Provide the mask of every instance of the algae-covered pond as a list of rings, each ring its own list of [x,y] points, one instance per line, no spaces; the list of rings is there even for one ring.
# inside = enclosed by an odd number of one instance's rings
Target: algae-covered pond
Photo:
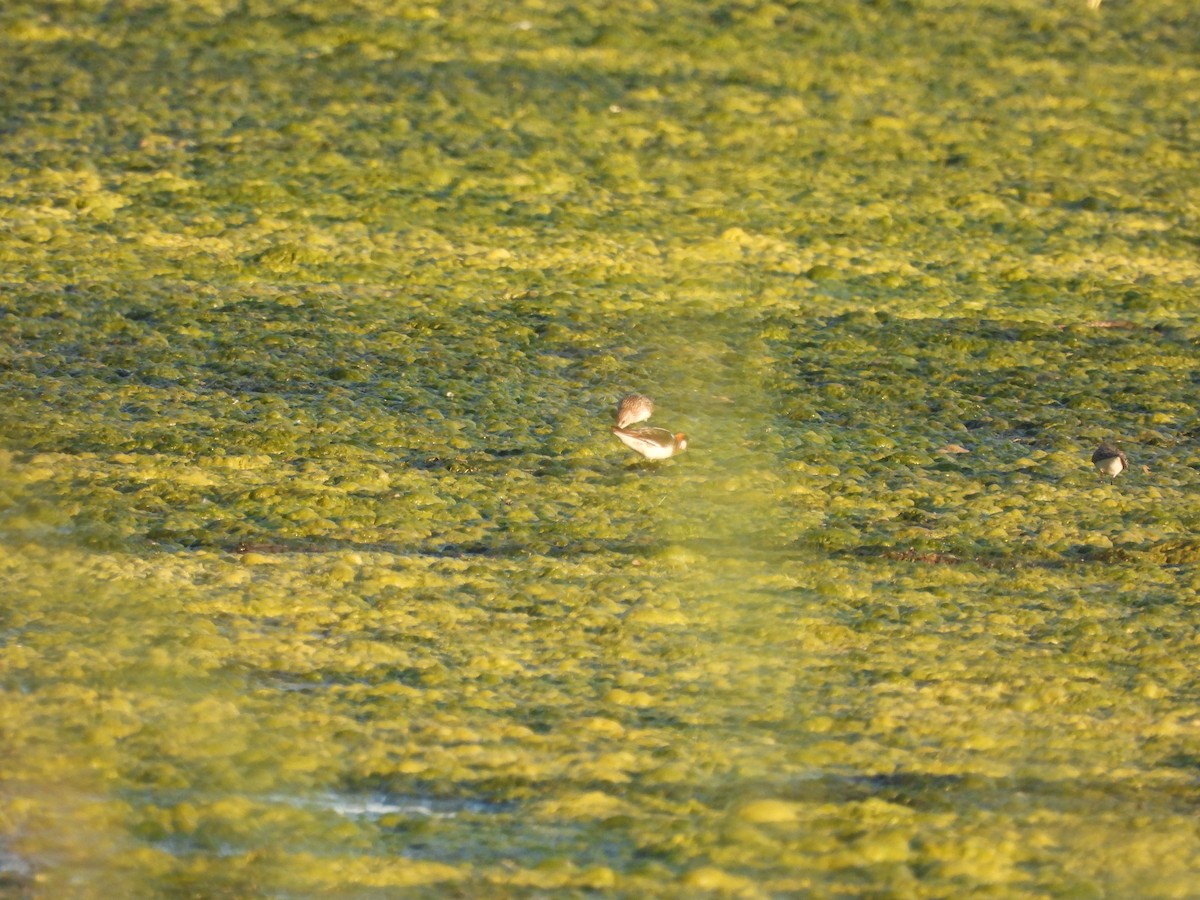
[[[1183,0],[840,3],[539,2],[102,2],[6,3],[0,16],[0,889],[2,897],[738,896],[743,897],[1191,897],[1200,881],[1198,294],[1200,290],[1200,15]],[[661,464],[641,462],[608,433],[616,398],[636,389],[656,398],[654,424],[689,434],[689,451]],[[1132,468],[1110,483],[1088,461],[1102,439],[1121,443]]]

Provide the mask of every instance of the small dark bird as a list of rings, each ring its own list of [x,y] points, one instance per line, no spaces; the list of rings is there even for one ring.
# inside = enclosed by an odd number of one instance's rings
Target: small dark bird
[[[1102,476],[1108,476],[1111,480],[1128,469],[1128,460],[1125,453],[1113,444],[1103,442],[1095,451],[1092,456],[1092,462]]]

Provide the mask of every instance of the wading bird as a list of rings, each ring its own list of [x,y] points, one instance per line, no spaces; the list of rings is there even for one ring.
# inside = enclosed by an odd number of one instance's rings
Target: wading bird
[[[653,399],[641,394],[632,393],[623,397],[619,402],[616,415],[616,427],[625,428],[631,425],[645,421],[651,417],[654,409]]]
[[[682,433],[673,433],[663,428],[645,428],[635,429],[613,426],[612,433],[627,446],[649,460],[663,460],[683,452],[687,447],[687,436]]]
[[[1107,476],[1112,480],[1128,468],[1128,460],[1125,453],[1113,444],[1103,442],[1095,451],[1092,456],[1092,462],[1102,476]]]

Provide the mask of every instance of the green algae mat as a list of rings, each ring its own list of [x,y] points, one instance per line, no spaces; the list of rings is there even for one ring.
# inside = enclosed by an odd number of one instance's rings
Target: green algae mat
[[[847,2],[151,0],[11,2],[0,13],[0,897],[1194,897],[1200,878],[1200,446],[1200,133],[1200,14],[1185,0],[1040,0]],[[689,451],[665,463],[643,463],[609,434],[615,400],[634,389],[656,398],[654,424],[689,434]],[[1111,482],[1089,464],[1102,439],[1121,443],[1132,468]]]

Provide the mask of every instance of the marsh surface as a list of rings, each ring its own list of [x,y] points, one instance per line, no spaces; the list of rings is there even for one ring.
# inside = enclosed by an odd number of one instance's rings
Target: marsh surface
[[[1200,102],[1199,18],[1185,2],[952,4],[560,3],[87,3],[9,3],[1,13],[0,480],[0,893],[16,896],[539,896],[548,891],[639,896],[1189,896],[1200,873],[1200,684],[1197,680],[1197,315],[1200,155],[1189,121]],[[640,463],[608,433],[614,401],[632,389],[655,396],[654,424],[689,433],[689,452],[661,465]],[[1129,451],[1132,471],[1109,484],[1088,463],[1096,443],[1114,437]]]

